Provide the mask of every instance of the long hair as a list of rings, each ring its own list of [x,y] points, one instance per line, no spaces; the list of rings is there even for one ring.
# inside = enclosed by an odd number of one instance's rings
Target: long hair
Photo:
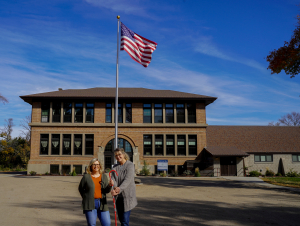
[[[117,148],[114,150],[114,154],[117,152],[121,152],[124,156],[125,160],[130,160],[129,156],[128,155],[124,150],[123,148]]]
[[[100,162],[97,158],[95,158],[91,160],[87,168],[87,173],[91,175],[91,173],[93,170],[92,171],[92,166],[94,163],[94,162],[98,161],[99,163],[99,173],[102,174],[103,170],[103,168]]]

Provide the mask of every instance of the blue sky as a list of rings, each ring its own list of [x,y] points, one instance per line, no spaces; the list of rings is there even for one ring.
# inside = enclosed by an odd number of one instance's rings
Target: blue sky
[[[80,89],[96,87],[115,87],[117,26],[117,15],[121,15],[121,21],[129,28],[140,35],[158,43],[149,67],[145,68],[131,59],[125,51],[120,52],[120,64],[119,87],[141,87],[153,89],[167,89],[218,97],[216,101],[207,107],[207,124],[212,125],[265,125],[292,111],[300,112],[300,75],[292,79],[283,73],[272,75],[265,59],[269,52],[282,46],[285,41],[289,41],[296,24],[296,16],[299,12],[299,1],[289,0],[232,0],[228,1],[220,0],[209,1],[191,0],[153,0],[149,1],[135,0],[41,0],[37,1],[19,0],[0,0],[0,93],[10,101],[7,105],[0,104],[0,128],[4,127],[4,119],[13,118],[15,125],[13,136],[19,136],[21,120],[31,113],[31,106],[23,101],[19,96],[63,89]]]

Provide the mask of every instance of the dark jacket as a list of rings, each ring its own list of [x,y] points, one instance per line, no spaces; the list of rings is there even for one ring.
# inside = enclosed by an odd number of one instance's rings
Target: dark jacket
[[[78,189],[80,194],[82,198],[82,205],[83,211],[86,210],[91,210],[95,209],[94,198],[95,185],[90,174],[84,174],[80,182]],[[102,211],[107,211],[109,210],[107,205],[106,194],[110,192],[111,191],[111,187],[109,185],[108,177],[103,173],[101,177],[101,190],[102,196],[101,200],[100,209]]]
[[[121,164],[117,164],[113,166],[113,169],[117,171],[118,175],[117,177],[114,172],[113,174],[112,172],[112,179],[113,179],[115,183],[114,187],[118,187],[120,188],[120,192],[122,195],[124,199],[124,211],[126,212],[133,209],[137,204],[136,191],[136,187],[134,179],[135,174],[134,165],[131,161],[127,160],[121,168]],[[118,199],[118,195],[116,198]]]

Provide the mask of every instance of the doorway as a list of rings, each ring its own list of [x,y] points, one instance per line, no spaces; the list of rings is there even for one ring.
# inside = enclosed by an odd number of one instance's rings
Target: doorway
[[[237,174],[236,157],[222,157],[220,158],[221,172],[221,176],[236,176]]]

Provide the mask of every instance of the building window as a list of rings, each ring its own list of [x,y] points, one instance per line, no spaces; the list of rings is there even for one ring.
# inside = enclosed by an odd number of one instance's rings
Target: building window
[[[131,104],[127,104],[125,105],[126,113],[126,123],[132,123],[132,105]]]
[[[146,123],[152,123],[152,111],[151,104],[144,104],[143,107],[143,122]]]
[[[81,175],[82,173],[82,165],[73,165],[73,171],[74,169],[77,175]]]
[[[106,103],[106,123],[112,123],[112,104],[108,103],[107,105]]]
[[[174,139],[174,135],[166,135],[166,154],[169,155],[173,155],[174,157],[175,153]]]
[[[94,121],[94,103],[86,103],[86,117],[85,122],[88,123],[93,123]]]
[[[49,122],[49,117],[50,107],[50,103],[42,103],[42,106],[41,111],[42,109],[41,116],[41,121],[44,122]]]
[[[123,123],[123,104],[119,103],[121,104],[118,104],[118,123]]]
[[[49,139],[49,134],[41,134],[41,139],[40,137],[41,141],[39,142],[41,142],[40,147],[40,155],[48,155]]]
[[[85,137],[85,155],[93,155],[94,139],[94,135],[92,134],[86,134]]]
[[[52,105],[52,122],[60,122],[61,120],[61,102],[53,102]]]
[[[83,121],[83,103],[75,103],[75,118],[74,122],[78,123],[82,123]]]
[[[187,104],[188,119],[188,123],[196,123],[196,108],[194,104]]]
[[[164,121],[167,123],[174,123],[174,109],[173,104],[166,104],[165,107],[166,120]]]
[[[154,104],[154,122],[157,123],[163,123],[163,113],[162,104]]]
[[[185,108],[184,104],[176,104],[176,109],[177,123],[185,123]]]
[[[72,103],[64,103],[63,105],[63,109],[64,113],[63,111],[64,117],[63,115],[64,122],[72,122]]]
[[[69,175],[71,171],[71,166],[69,165],[62,165],[62,174],[65,175]]]
[[[155,155],[163,155],[163,135],[155,135]]]
[[[273,162],[273,155],[269,155],[263,154],[261,155],[254,155],[254,158],[255,162]]]
[[[188,143],[189,155],[197,155],[197,136],[195,135],[188,135]]]
[[[292,161],[295,162],[300,162],[300,154],[293,154],[292,157]]]
[[[82,135],[80,134],[75,134],[74,137],[74,155],[82,155]]]
[[[59,174],[59,165],[50,165],[50,174]]]
[[[177,147],[178,155],[186,155],[186,146],[185,135],[177,135]]]
[[[71,135],[69,134],[63,134],[63,150],[62,154],[65,155],[71,155]]]
[[[152,155],[152,135],[144,135],[144,155]]]
[[[51,155],[59,155],[60,143],[60,134],[52,134],[51,145]]]

